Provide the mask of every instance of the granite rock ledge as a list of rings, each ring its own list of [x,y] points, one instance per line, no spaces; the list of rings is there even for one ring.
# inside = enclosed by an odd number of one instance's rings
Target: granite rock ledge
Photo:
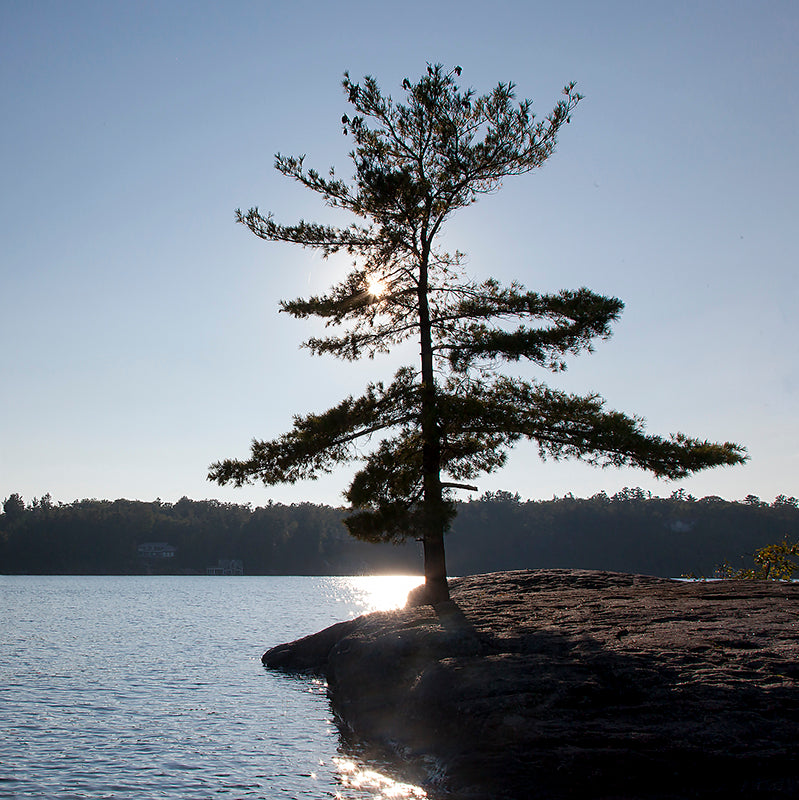
[[[645,576],[581,570],[537,570],[476,575],[451,581],[452,602],[435,607],[410,604],[400,611],[371,613],[264,653],[267,668],[319,674],[327,679],[332,706],[343,727],[359,740],[392,753],[410,765],[439,764],[426,787],[431,797],[483,800],[590,798],[594,800],[713,798],[797,798],[799,790],[799,585],[747,581],[683,582]]]

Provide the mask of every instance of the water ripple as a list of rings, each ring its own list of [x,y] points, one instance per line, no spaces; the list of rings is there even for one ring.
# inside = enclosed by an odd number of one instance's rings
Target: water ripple
[[[264,671],[259,658],[265,647],[304,635],[339,620],[400,599],[418,579],[275,578],[81,577],[0,576],[0,638],[4,654],[0,667],[0,797],[96,800],[185,800],[189,798],[337,798],[425,797],[422,789],[393,781],[364,762],[345,758],[331,719],[323,682],[300,681]]]

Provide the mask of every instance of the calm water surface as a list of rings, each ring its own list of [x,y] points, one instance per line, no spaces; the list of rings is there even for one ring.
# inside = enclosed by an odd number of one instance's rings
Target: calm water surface
[[[365,763],[343,749],[333,723],[323,684],[270,673],[259,662],[264,649],[367,611],[400,605],[419,578],[0,576],[0,798],[182,798],[340,798],[425,797],[421,788],[393,781],[380,765]]]

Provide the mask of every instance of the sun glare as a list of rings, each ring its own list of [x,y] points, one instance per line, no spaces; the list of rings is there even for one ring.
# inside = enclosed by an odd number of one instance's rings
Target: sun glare
[[[378,278],[374,277],[370,277],[367,282],[367,292],[375,298],[379,298],[386,292],[387,288],[386,284]]]
[[[427,797],[427,793],[420,787],[412,784],[399,782],[377,771],[363,768],[350,759],[334,757],[333,761],[337,768],[338,778],[345,790],[351,790],[345,794],[337,791],[336,796],[342,800],[350,796],[350,792],[355,791],[359,797],[367,796],[376,800],[390,800],[397,798],[412,800],[422,800]]]
[[[422,576],[405,576],[391,575],[389,576],[364,576],[351,579],[353,587],[367,611],[381,611],[404,607],[409,591],[423,582]]]

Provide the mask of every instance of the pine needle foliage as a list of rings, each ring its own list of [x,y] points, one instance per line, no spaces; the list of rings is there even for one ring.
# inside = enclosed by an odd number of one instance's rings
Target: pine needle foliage
[[[581,459],[600,466],[635,466],[667,478],[679,478],[703,468],[745,461],[744,449],[732,443],[717,444],[678,434],[665,438],[645,434],[642,419],[606,409],[601,396],[566,394],[537,381],[507,377],[500,372],[503,363],[525,361],[551,372],[565,370],[567,357],[591,350],[594,340],[608,338],[624,303],[583,288],[542,295],[515,282],[506,287],[493,279],[475,281],[464,274],[462,253],[443,250],[440,235],[450,215],[499,188],[504,179],[536,170],[553,154],[558,134],[582,98],[570,82],[550,114],[538,120],[529,100],[516,101],[514,83],[500,83],[485,96],[457,86],[462,69],[431,65],[416,83],[404,79],[405,103],[392,100],[371,76],[356,84],[346,72],[342,85],[353,111],[341,118],[344,133],[352,139],[353,180],[341,180],[332,169],[325,175],[305,166],[304,157],[276,155],[275,169],[319,195],[328,206],[352,213],[354,221],[344,228],[307,222],[285,225],[254,208],[236,218],[262,240],[293,243],[329,255],[345,252],[354,259],[349,275],[322,295],[281,302],[281,310],[297,318],[320,317],[331,330],[330,335],[310,339],[304,344],[312,353],[353,360],[384,353],[411,337],[421,346],[418,364],[401,368],[390,383],[373,382],[360,397],[350,397],[323,413],[295,417],[292,430],[271,441],[254,441],[248,460],[224,460],[210,466],[209,480],[237,485],[260,481],[267,485],[311,479],[348,461],[363,461],[345,495],[353,511],[345,522],[354,537],[375,541],[399,541],[413,535],[423,541],[428,598],[431,603],[448,599],[443,537],[454,515],[453,491],[479,475],[502,468],[509,448],[522,438],[536,442],[542,457]]]

